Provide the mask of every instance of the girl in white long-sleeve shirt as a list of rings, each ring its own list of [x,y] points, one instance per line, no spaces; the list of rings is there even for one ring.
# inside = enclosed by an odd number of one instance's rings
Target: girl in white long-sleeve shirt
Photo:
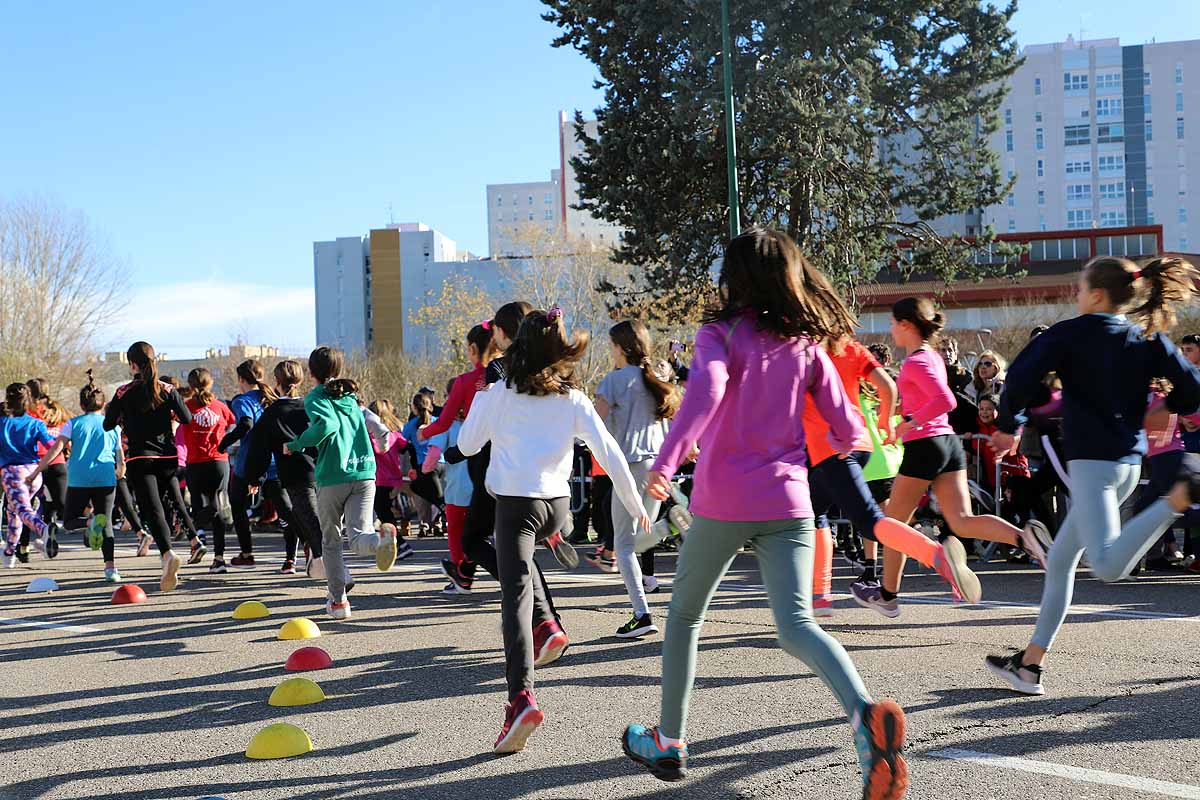
[[[587,337],[578,333],[568,340],[559,307],[533,312],[525,318],[516,339],[506,353],[507,379],[478,394],[459,436],[458,449],[469,457],[490,441],[492,445],[486,488],[497,500],[495,539],[502,596],[502,615],[509,700],[504,725],[493,749],[497,753],[517,752],[545,718],[533,695],[534,639],[553,635],[557,623],[549,618],[533,629],[535,601],[541,585],[531,579],[534,571],[533,556],[536,543],[563,529],[569,518],[569,482],[574,440],[583,440],[612,479],[617,496],[645,531],[651,524],[622,451],[580,387],[574,367],[587,345]]]

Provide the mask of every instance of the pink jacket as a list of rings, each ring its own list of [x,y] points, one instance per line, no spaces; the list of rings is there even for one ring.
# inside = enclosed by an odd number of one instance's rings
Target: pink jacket
[[[387,450],[381,450],[377,441],[372,437],[372,445],[376,459],[376,485],[394,488],[404,485],[407,480],[407,471],[404,466],[403,452],[408,445],[408,441],[400,432],[388,432],[387,437]]]

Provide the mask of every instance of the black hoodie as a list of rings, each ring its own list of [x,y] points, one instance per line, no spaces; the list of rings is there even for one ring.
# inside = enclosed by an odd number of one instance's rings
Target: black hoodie
[[[312,448],[285,456],[282,445],[293,441],[309,427],[309,419],[304,407],[304,398],[283,397],[277,400],[267,407],[254,425],[252,435],[242,443],[244,447],[248,441],[249,449],[246,464],[246,479],[255,482],[266,472],[273,454],[281,483],[284,487],[315,485],[314,465],[317,451]]]

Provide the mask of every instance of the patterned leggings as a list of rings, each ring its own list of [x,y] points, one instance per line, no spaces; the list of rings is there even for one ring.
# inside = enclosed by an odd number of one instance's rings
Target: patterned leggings
[[[47,525],[32,507],[32,497],[40,488],[41,480],[39,475],[31,488],[25,482],[26,477],[35,470],[36,465],[27,464],[2,467],[0,471],[7,507],[6,553],[10,553],[16,547],[21,535],[23,525],[28,525],[40,538],[45,535]]]

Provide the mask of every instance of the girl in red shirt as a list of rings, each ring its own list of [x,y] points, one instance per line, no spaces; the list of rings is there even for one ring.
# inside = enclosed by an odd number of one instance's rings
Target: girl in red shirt
[[[212,375],[208,369],[201,367],[192,370],[188,376],[187,406],[192,415],[191,421],[180,426],[186,448],[186,477],[192,500],[192,517],[199,526],[212,525],[216,553],[223,553],[225,535],[230,526],[232,513],[228,498],[229,472],[228,455],[219,451],[218,446],[228,429],[235,425],[236,421],[230,409],[214,396]]]

